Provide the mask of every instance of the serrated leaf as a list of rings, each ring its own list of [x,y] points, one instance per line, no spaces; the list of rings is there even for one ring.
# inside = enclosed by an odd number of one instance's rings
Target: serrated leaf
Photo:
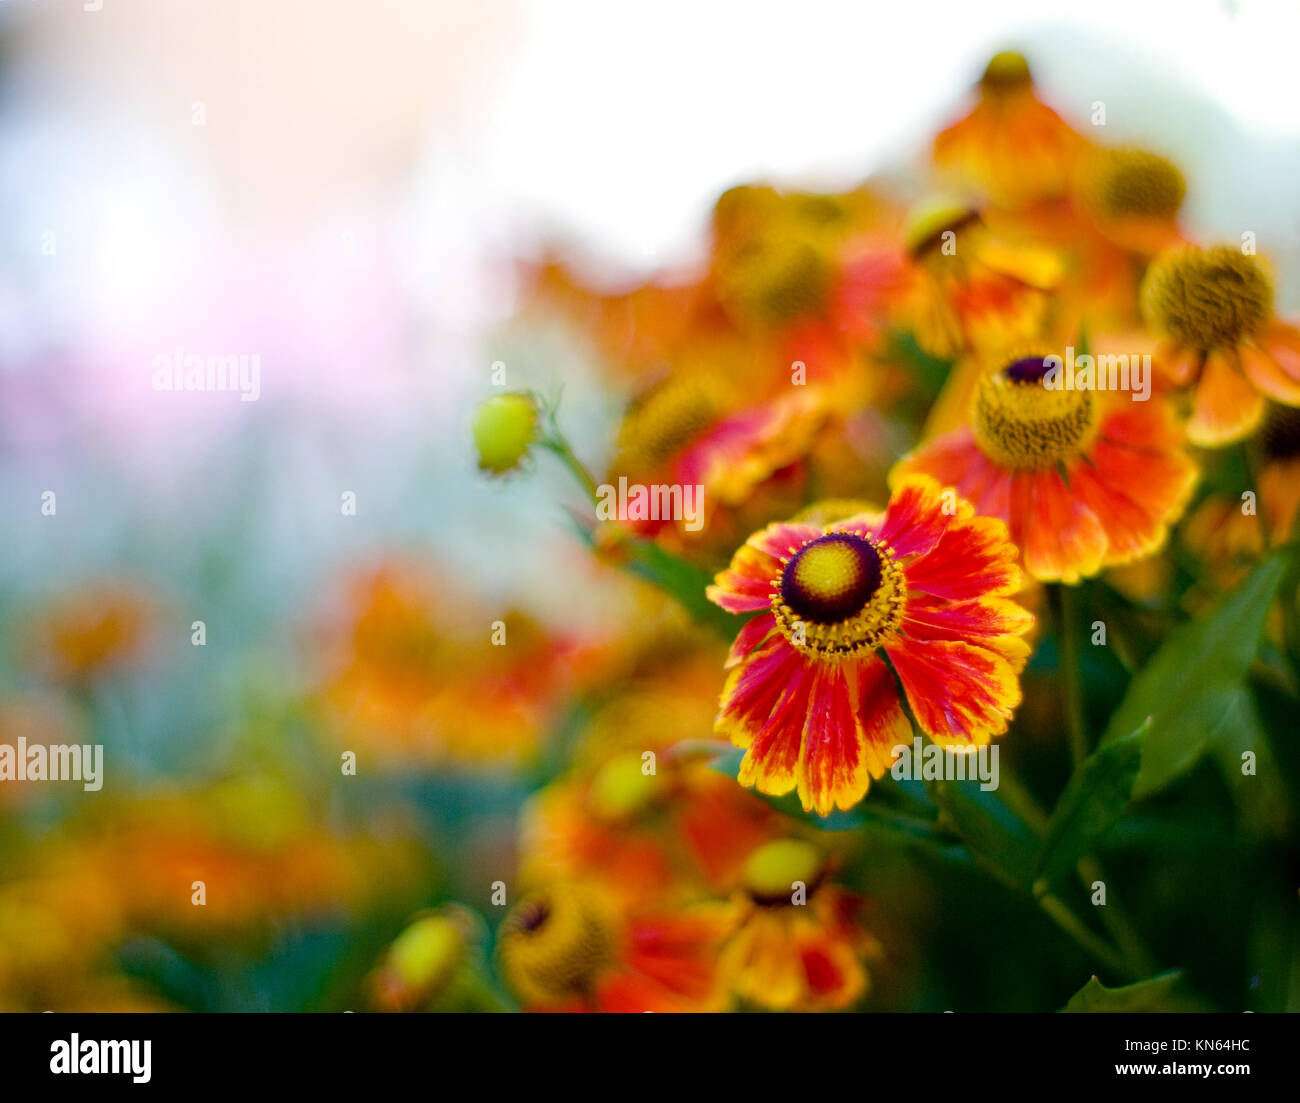
[[[1045,842],[1036,866],[1035,878],[1049,882],[1070,869],[1102,839],[1122,816],[1130,801],[1133,787],[1139,772],[1143,744],[1150,726],[1145,722],[1139,729],[1124,738],[1102,746],[1087,759],[1071,779],[1050,818]]]
[[[1176,628],[1142,671],[1134,677],[1102,740],[1102,746],[1117,742],[1139,727],[1149,717],[1151,722],[1132,795],[1142,797],[1162,788],[1196,762],[1214,732],[1231,710],[1257,648],[1266,616],[1290,557],[1281,551],[1261,563],[1238,589],[1225,596],[1202,618]]]
[[[1095,976],[1071,998],[1062,1010],[1066,1013],[1149,1013],[1205,1010],[1204,1003],[1180,990],[1183,975],[1182,971],[1170,971],[1127,986],[1108,988]]]

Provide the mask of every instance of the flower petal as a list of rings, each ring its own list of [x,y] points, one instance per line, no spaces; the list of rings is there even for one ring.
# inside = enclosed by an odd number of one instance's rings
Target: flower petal
[[[1019,683],[1010,663],[1002,656],[986,648],[958,640],[921,640],[902,636],[887,650],[919,725],[937,743],[945,745],[980,745],[1006,730],[1010,716],[1021,698]]]
[[[793,554],[803,544],[820,535],[820,530],[810,525],[790,523],[772,525],[752,535],[736,552],[728,568],[718,574],[713,584],[705,590],[710,600],[730,613],[756,612],[769,606],[774,583],[780,576],[783,559]]]
[[[1012,487],[1012,539],[1021,546],[1027,571],[1037,579],[1076,582],[1082,577],[1095,574],[1101,567],[1108,542],[1104,528],[1092,510],[1075,498],[1057,470],[1016,473]]]
[[[969,504],[954,495],[945,501],[943,486],[929,475],[919,473],[905,475],[897,482],[885,513],[879,536],[890,545],[897,556],[902,557],[927,553],[937,545],[951,523],[958,517],[969,517],[974,511]],[[949,511],[945,511],[945,503],[950,505]],[[950,511],[955,503],[956,513]]]
[[[1192,415],[1187,427],[1188,437],[1195,444],[1207,447],[1218,447],[1244,438],[1258,425],[1265,411],[1264,395],[1221,353],[1214,353],[1208,357],[1195,392]]]
[[[1024,581],[1017,563],[1017,550],[1010,540],[1007,526],[999,518],[971,516],[967,505],[968,515],[954,521],[931,551],[901,566],[909,588],[952,601],[960,601],[991,595],[1004,595],[1016,592]]]
[[[1095,443],[1086,460],[1073,464],[1069,471],[1070,489],[1097,517],[1106,533],[1108,544],[1104,559],[1105,566],[1117,565],[1151,553],[1162,544],[1169,526],[1181,513],[1195,485],[1199,469],[1181,449],[1142,449],[1109,440],[1103,425],[1103,434]]]
[[[867,792],[872,777],[881,777],[892,758],[892,746],[906,742],[911,733],[886,667],[874,655],[862,663],[820,667],[817,674],[809,715],[803,734],[798,790],[803,807],[826,817],[836,806],[846,810],[857,804]]]
[[[724,668],[729,670],[740,662],[765,639],[775,626],[775,618],[770,612],[753,617],[742,627],[729,651]]]

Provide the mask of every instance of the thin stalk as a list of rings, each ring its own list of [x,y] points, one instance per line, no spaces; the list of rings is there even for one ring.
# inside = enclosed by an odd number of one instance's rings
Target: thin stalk
[[[573,450],[567,440],[553,425],[547,435],[540,440],[538,444],[555,454],[575,478],[593,505],[598,501],[597,483],[590,472]]]
[[[1038,898],[1039,905],[1050,918],[1082,948],[1118,976],[1128,979],[1137,979],[1137,975],[1116,951],[1084,925],[1064,903],[1053,895],[1049,894]]]
[[[1061,647],[1061,662],[1064,681],[1066,717],[1073,766],[1076,771],[1088,756],[1089,745],[1083,703],[1083,687],[1078,638],[1078,606],[1074,586],[1059,584],[1055,587],[1058,595],[1058,636]]]

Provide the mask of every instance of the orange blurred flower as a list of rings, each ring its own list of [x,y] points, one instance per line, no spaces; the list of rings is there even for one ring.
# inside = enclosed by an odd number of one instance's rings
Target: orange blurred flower
[[[934,163],[963,187],[973,188],[997,206],[1014,208],[1066,195],[1075,165],[1086,146],[1085,140],[1037,96],[1028,64],[1022,55],[1005,51],[991,58],[977,87],[978,100],[969,113],[937,134],[933,145]]]
[[[802,839],[782,839],[769,843],[752,854],[746,866],[744,887],[733,899],[737,923],[722,952],[719,967],[732,992],[743,1002],[771,1011],[825,1011],[845,1009],[860,1000],[869,990],[868,964],[882,953],[878,942],[860,925],[860,898],[831,882],[827,859],[816,846]]]
[[[596,887],[574,883],[558,883],[532,893],[510,912],[498,933],[497,951],[503,974],[527,1010],[559,1012],[696,1012],[725,1010],[726,994],[717,972],[717,952],[730,922],[724,909],[710,904],[667,910],[621,910],[611,904]]]
[[[900,463],[896,473],[902,478],[919,471],[957,487],[982,513],[1005,520],[1029,574],[1038,579],[1075,582],[1104,568],[1148,555],[1162,544],[1169,524],[1181,514],[1196,481],[1197,467],[1184,450],[1182,429],[1159,397],[1141,403],[1125,393],[1046,386],[1049,353],[1045,347],[1025,347],[990,358],[980,367],[977,395],[967,424],[924,445]]]
[[[1277,320],[1273,313],[1273,281],[1258,258],[1226,245],[1208,249],[1183,246],[1164,252],[1149,268],[1141,289],[1143,312],[1152,328],[1163,338],[1156,364],[1175,385],[1194,390],[1187,436],[1195,444],[1213,448],[1236,441],[1255,431],[1264,415],[1267,397],[1289,406],[1300,406],[1300,327]]]

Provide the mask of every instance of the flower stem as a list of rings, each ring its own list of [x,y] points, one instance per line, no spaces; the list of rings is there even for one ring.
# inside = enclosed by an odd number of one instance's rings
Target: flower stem
[[[1081,947],[1113,972],[1116,976],[1136,979],[1136,975],[1115,950],[1083,924],[1061,900],[1054,895],[1048,894],[1038,898],[1039,905],[1050,918]]]
[[[1137,976],[1152,975],[1156,970],[1156,961],[1146,948],[1123,908],[1114,900],[1099,908],[1101,922]],[[1095,858],[1085,857],[1078,862],[1077,870],[1086,889],[1098,881],[1106,881],[1101,865]]]
[[[1076,771],[1088,756],[1088,737],[1083,702],[1083,687],[1078,638],[1078,611],[1074,587],[1066,584],[1057,584],[1058,608],[1058,635],[1065,692],[1066,717],[1073,765]]]
[[[538,441],[539,446],[543,447],[555,454],[575,478],[594,505],[598,499],[597,484],[593,476],[573,450],[568,441],[552,422],[545,436]]]

